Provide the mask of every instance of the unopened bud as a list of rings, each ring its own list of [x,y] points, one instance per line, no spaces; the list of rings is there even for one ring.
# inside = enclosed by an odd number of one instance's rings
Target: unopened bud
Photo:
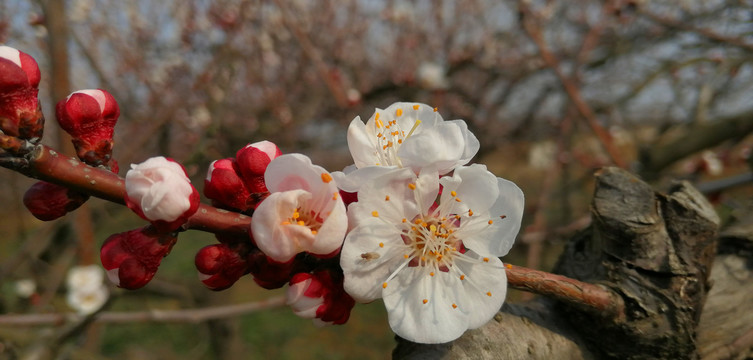
[[[212,199],[215,206],[231,210],[244,211],[254,208],[252,203],[249,207],[250,202],[249,199],[251,195],[245,186],[244,181],[240,178],[237,166],[233,158],[215,160],[210,164],[204,184],[204,193],[207,198]]]
[[[161,231],[166,232],[177,230],[198,209],[200,197],[198,191],[192,186],[183,166],[171,159],[160,157],[151,158],[140,164],[132,164],[125,178],[126,195],[125,199],[126,205],[142,218],[149,221]]]
[[[31,186],[24,195],[23,202],[27,209],[38,219],[44,221],[50,221],[59,218],[76,209],[89,199],[90,196],[55,184],[42,181],[39,181]]]
[[[333,324],[344,324],[348,319],[355,302],[343,289],[343,279],[341,274],[327,270],[312,273],[297,273],[292,277],[287,293],[287,303],[299,317],[312,319],[316,325],[321,326]]]
[[[128,289],[138,289],[150,282],[157,271],[163,257],[168,254],[177,240],[173,235],[161,233],[151,226],[112,235],[102,245],[100,255],[102,263],[107,272],[108,278],[117,286]]]
[[[87,164],[94,166],[107,165],[112,155],[114,129],[120,113],[118,105],[113,96],[103,89],[89,89],[74,92],[65,99],[57,103],[56,110],[56,115],[61,128],[71,135],[78,157]]]
[[[17,137],[28,140],[38,141],[43,132],[44,118],[41,112],[37,96],[40,77],[39,67],[34,59],[27,54],[7,46],[0,46],[0,129],[5,135]]]
[[[223,290],[228,288],[234,284],[238,279],[247,273],[248,266],[245,258],[225,244],[215,244],[204,247],[196,254],[195,263],[200,279],[204,285],[213,290]]]

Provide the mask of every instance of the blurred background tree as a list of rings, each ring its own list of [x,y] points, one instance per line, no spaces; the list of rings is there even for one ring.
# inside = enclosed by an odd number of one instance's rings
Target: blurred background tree
[[[329,170],[339,170],[351,162],[346,143],[346,127],[355,116],[365,116],[396,101],[418,101],[437,107],[445,119],[465,119],[482,144],[477,160],[499,176],[516,181],[527,195],[526,228],[506,261],[549,270],[566,237],[589,224],[588,211],[593,170],[610,163],[632,170],[661,186],[667,179],[682,178],[696,182],[713,199],[726,223],[740,220],[750,207],[750,158],[753,118],[753,2],[744,0],[633,1],[629,0],[525,1],[472,0],[306,1],[197,0],[139,1],[84,0],[7,0],[0,3],[0,41],[35,56],[43,72],[40,96],[48,119],[46,143],[55,147],[54,104],[70,90],[103,87],[113,94],[121,106],[114,153],[122,168],[158,154],[172,157],[184,164],[199,188],[210,161],[231,156],[245,144],[265,139],[277,143],[284,152],[302,152]],[[246,358],[256,354],[276,358],[387,357],[393,344],[381,306],[358,306],[351,322],[343,327],[319,330],[283,309],[192,325],[141,323],[122,325],[95,324],[59,343],[72,358]],[[31,180],[5,170],[0,173],[0,230],[0,313],[40,313],[68,311],[61,299],[65,269],[87,261],[110,232],[125,231],[141,223],[124,208],[98,201],[90,202],[91,221],[39,223],[23,207],[21,199]],[[118,311],[194,307],[262,299],[273,295],[245,279],[221,294],[204,290],[194,276],[193,253],[214,240],[206,234],[184,234],[152,285],[138,292],[116,292],[110,308]],[[44,330],[0,326],[0,355],[25,353]],[[24,298],[15,291],[15,283],[32,278],[36,283],[35,298]],[[81,232],[92,231],[95,244],[82,240]],[[61,80],[60,72],[70,72],[69,80]],[[51,25],[63,23],[67,34]]]

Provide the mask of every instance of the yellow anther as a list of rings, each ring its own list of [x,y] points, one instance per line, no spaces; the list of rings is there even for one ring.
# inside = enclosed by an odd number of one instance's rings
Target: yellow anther
[[[398,144],[402,144],[403,140],[402,139],[398,139],[397,143],[398,141]]]
[[[461,199],[459,198],[455,198],[456,203],[457,202],[461,202]]]
[[[379,120],[380,116],[380,113],[377,112],[375,115],[375,120]]]
[[[438,110],[437,106],[436,108],[435,106],[433,109],[434,112],[437,112]]]
[[[383,248],[384,247],[384,243],[380,242],[379,245],[380,248]]]
[[[411,190],[415,190],[416,189],[416,185],[412,183],[408,184],[408,186]]]
[[[419,105],[413,105],[413,109],[416,110],[420,109],[419,108]]]
[[[374,217],[378,217],[379,215],[377,211],[372,211],[372,216]]]
[[[434,233],[438,232],[437,231],[437,227],[436,226],[432,224],[432,225],[429,226],[430,231]]]
[[[492,293],[491,292],[487,292],[486,295],[490,297],[492,296]]]
[[[386,283],[388,282],[384,282],[382,285],[383,288],[386,288],[388,284]]]
[[[324,183],[328,183],[332,181],[333,179],[331,175],[327,173],[322,173],[321,176],[321,178]]]
[[[409,258],[409,255],[408,254],[404,254],[404,258],[407,259]]]
[[[427,304],[428,303],[428,299],[423,299],[422,303],[423,301],[423,304]]]
[[[312,235],[316,235],[317,233],[317,231],[312,229],[311,232]]]
[[[505,264],[505,267],[509,269],[512,269],[512,265],[510,264]]]
[[[293,219],[297,219],[301,216],[300,215],[298,211],[295,211],[292,216]]]
[[[402,115],[403,112],[402,109],[398,108],[396,112],[396,116],[398,116],[398,117]]]
[[[333,193],[332,201],[333,200],[337,200],[339,196],[339,194],[340,193],[337,192]]]
[[[473,212],[470,208],[468,211],[468,215],[471,216],[473,216]]]
[[[501,214],[500,219],[504,219],[508,216],[505,215],[502,215]]]
[[[283,225],[289,225],[292,223],[288,221],[284,221],[280,224]]]
[[[465,279],[465,275],[461,275],[460,278],[460,280],[464,280]]]
[[[385,201],[389,201],[390,199],[389,195],[386,195],[385,197]]]
[[[493,224],[493,220],[489,220],[488,223],[489,225]]]
[[[450,192],[451,196],[456,197],[457,195],[456,191],[452,191]]]
[[[301,220],[300,219],[297,223],[297,224],[302,226],[305,225],[305,222]]]
[[[435,275],[434,272],[430,272],[430,274],[429,275],[433,277]]]
[[[402,223],[406,223],[407,221],[406,217],[405,219],[404,217],[402,220]]]
[[[377,113],[377,118],[375,122],[376,126],[378,127],[376,128],[381,128],[383,125],[382,121],[378,119],[378,115]]]
[[[488,257],[484,257],[483,260],[485,262],[489,262],[489,258]]]
[[[453,303],[452,305],[453,309],[456,309],[457,307],[457,305]]]

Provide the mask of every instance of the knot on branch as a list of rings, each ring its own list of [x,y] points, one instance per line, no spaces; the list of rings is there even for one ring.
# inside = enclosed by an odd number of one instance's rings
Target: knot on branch
[[[710,284],[708,279],[715,252],[719,218],[701,193],[685,182],[675,183],[667,194],[656,193],[649,185],[627,172],[617,168],[605,168],[597,173],[595,194],[592,204],[593,225],[569,244],[555,271],[585,281],[602,283],[621,295],[625,304],[625,315],[620,319],[605,321],[594,315],[571,308],[564,309],[573,325],[583,333],[584,338],[593,340],[592,347],[606,356],[635,359],[648,358],[696,358],[695,331]]]

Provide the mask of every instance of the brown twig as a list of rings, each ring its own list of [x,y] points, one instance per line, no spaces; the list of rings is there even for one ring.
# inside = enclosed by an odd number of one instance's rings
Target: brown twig
[[[112,172],[102,169],[89,166],[81,162],[77,159],[65,156],[53,149],[43,145],[39,145],[27,156],[28,164],[22,167],[12,167],[12,169],[30,177],[50,182],[115,203],[124,204],[125,190],[125,180]],[[201,204],[198,210],[182,228],[187,229],[192,229],[216,233],[229,233],[246,234],[250,226],[251,218],[244,215]]]
[[[507,264],[507,277],[509,286],[516,289],[540,294],[566,303],[587,312],[601,315],[605,318],[620,319],[624,317],[624,304],[621,298],[614,292],[604,287],[598,285],[582,282],[574,279],[559,275],[512,265]]]
[[[225,318],[237,316],[280,307],[285,304],[285,297],[278,296],[255,302],[222,306],[190,309],[172,310],[155,310],[132,312],[103,312],[96,315],[92,322],[99,323],[124,323],[147,322],[197,323],[213,319]],[[79,321],[86,316],[71,313],[50,313],[46,314],[0,315],[0,326],[31,326],[60,325]]]
[[[667,27],[677,29],[683,31],[692,32],[702,36],[712,41],[735,46],[749,51],[753,51],[753,43],[749,43],[740,37],[733,37],[724,35],[717,33],[710,29],[697,27],[686,21],[675,19],[650,12],[640,6],[638,12],[642,15],[655,22]]]
[[[533,20],[534,14],[528,7],[525,2],[521,1],[519,5],[521,13],[524,15],[523,24],[524,29],[537,46],[542,59],[553,71],[561,83],[565,91],[581,115],[586,121],[588,125],[600,141],[614,164],[621,168],[627,168],[627,164],[615,146],[610,134],[599,124],[593,111],[583,98],[578,88],[571,79],[564,74],[559,64],[559,61],[549,49],[547,45],[542,31]]]

